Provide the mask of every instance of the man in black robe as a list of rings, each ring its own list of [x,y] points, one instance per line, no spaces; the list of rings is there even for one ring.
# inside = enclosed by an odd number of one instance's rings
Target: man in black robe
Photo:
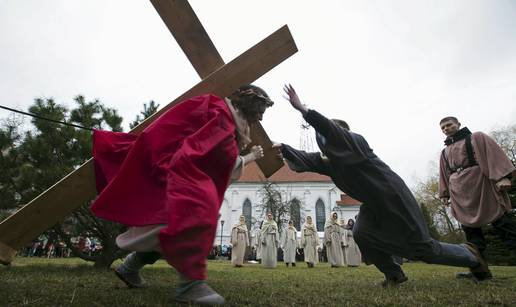
[[[430,237],[424,218],[417,202],[411,192],[402,179],[374,154],[366,141],[361,135],[351,132],[345,121],[328,119],[316,111],[307,109],[300,101],[293,87],[289,84],[284,89],[292,106],[303,114],[303,118],[316,130],[316,139],[321,152],[311,153],[297,150],[285,144],[281,144],[281,156],[285,158],[291,169],[298,172],[312,171],[331,177],[337,187],[352,197],[363,202],[353,232],[355,240],[368,264],[373,264],[386,276],[382,286],[396,285],[407,280],[399,264],[394,262],[392,256],[399,256],[413,260],[421,260],[428,263],[468,267],[478,280],[486,279],[487,265],[476,248],[470,244],[458,245],[439,242]]]

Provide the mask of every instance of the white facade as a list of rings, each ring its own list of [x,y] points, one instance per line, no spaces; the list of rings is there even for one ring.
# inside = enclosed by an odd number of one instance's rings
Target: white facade
[[[359,206],[337,206],[336,202],[340,199],[342,192],[331,182],[276,182],[275,185],[282,195],[282,200],[290,200],[296,198],[301,202],[300,210],[301,224],[304,223],[306,216],[310,215],[318,227],[320,237],[322,238],[323,232],[320,226],[324,227],[324,223],[328,217],[331,211],[337,211],[340,219],[347,220],[356,216],[359,210]],[[225,194],[224,202],[221,207],[216,238],[214,244],[219,245],[229,245],[231,230],[232,226],[236,224],[243,213],[244,204],[246,201],[251,203],[251,225],[252,223],[251,235],[253,236],[260,223],[266,217],[260,205],[261,200],[260,191],[263,187],[263,183],[257,182],[250,183],[244,182],[237,182],[230,185]],[[324,207],[324,218],[316,214],[316,205],[319,201],[319,207]],[[225,222],[221,229],[221,221]]]

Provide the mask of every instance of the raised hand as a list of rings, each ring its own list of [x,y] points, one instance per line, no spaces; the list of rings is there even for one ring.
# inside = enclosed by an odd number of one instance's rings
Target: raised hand
[[[284,90],[287,96],[282,96],[287,100],[288,100],[293,107],[304,115],[308,110],[301,102],[295,90],[292,86],[292,85],[289,84],[284,86]]]
[[[510,190],[511,186],[511,181],[507,178],[503,178],[503,179],[499,181],[496,183],[496,187],[498,190],[499,191],[506,191]]]

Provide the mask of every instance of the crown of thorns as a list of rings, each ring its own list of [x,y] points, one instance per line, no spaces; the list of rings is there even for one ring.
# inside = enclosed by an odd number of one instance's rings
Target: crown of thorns
[[[268,97],[264,96],[264,95],[259,93],[252,89],[248,89],[246,90],[237,90],[237,94],[240,96],[246,96],[252,98],[257,98],[263,100],[268,103],[271,104],[275,103]]]

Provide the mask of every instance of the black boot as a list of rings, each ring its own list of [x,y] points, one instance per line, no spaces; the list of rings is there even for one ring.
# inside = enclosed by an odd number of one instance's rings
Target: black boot
[[[396,287],[400,284],[407,281],[408,279],[404,273],[402,271],[401,274],[395,277],[387,278],[381,283],[381,286],[384,288],[391,288]]]
[[[296,265],[296,263],[292,263],[292,267],[295,267]]]
[[[285,263],[288,268],[289,264],[290,263]]]

